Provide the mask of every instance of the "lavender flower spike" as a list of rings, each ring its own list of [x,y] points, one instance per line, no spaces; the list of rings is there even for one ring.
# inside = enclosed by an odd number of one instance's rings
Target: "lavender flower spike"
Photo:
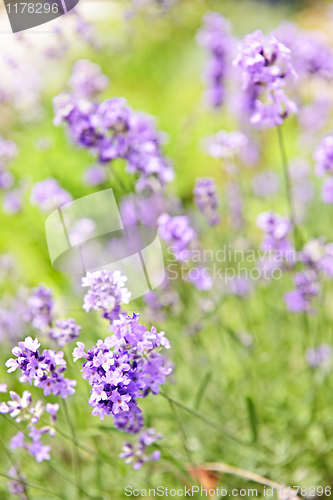
[[[127,276],[122,276],[120,271],[113,272],[107,270],[97,271],[93,273],[87,272],[86,277],[82,278],[82,287],[92,287],[84,297],[84,303],[83,308],[87,313],[92,309],[102,311],[102,317],[109,319],[111,322],[118,318],[121,308],[121,303],[128,304],[131,296],[131,294],[125,286],[127,280]]]
[[[215,225],[219,223],[219,216],[217,212],[218,204],[218,199],[217,197],[215,180],[211,178],[206,177],[204,178],[197,178],[195,187],[193,191],[195,198],[195,203],[203,214],[204,214],[210,225]]]

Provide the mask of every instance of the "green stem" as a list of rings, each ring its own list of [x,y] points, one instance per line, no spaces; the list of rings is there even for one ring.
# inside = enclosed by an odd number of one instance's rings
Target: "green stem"
[[[63,400],[64,411],[68,427],[70,431],[73,441],[73,464],[75,480],[76,485],[77,489],[78,497],[81,498],[81,488],[77,485],[82,484],[82,478],[80,464],[80,460],[79,451],[76,443],[77,443],[75,431],[74,427],[69,416],[69,413],[66,401]]]
[[[16,472],[18,481],[21,482],[21,479],[20,474],[18,468],[13,459],[6,446],[1,437],[0,436],[0,441],[8,458]],[[29,497],[26,486],[24,489],[24,493],[26,498],[26,500],[29,500]],[[15,480],[15,478],[12,479]]]
[[[223,435],[231,440],[245,446],[246,446],[253,443],[249,442],[245,442],[230,434],[225,431],[217,424],[206,417],[202,415],[197,411],[180,402],[160,391],[160,394],[167,399],[190,413],[200,419],[208,425],[210,426],[219,432]]]
[[[31,488],[40,489],[38,490],[44,491],[50,494],[58,497],[64,500],[64,496],[63,494],[61,495],[53,491],[48,490],[40,486],[34,485],[25,481],[21,479],[19,481],[26,486],[28,486]],[[13,481],[16,479],[0,471],[0,476],[7,478]]]
[[[277,131],[282,162],[285,180],[286,190],[289,210],[289,214],[290,220],[293,225],[294,230],[295,248],[299,250],[299,245],[300,241],[299,240],[298,229],[296,223],[294,208],[292,196],[291,183],[288,165],[288,161],[286,151],[283,134],[281,125],[276,127]]]

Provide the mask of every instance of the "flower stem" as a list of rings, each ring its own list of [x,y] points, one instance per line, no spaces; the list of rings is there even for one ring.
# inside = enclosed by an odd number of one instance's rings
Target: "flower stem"
[[[288,161],[286,151],[282,128],[281,126],[277,126],[277,130],[279,145],[284,173],[286,189],[288,203],[289,213],[289,217],[294,229],[294,234],[295,246],[296,250],[299,249],[299,242],[300,244],[298,230],[296,223],[295,213],[293,199],[292,195],[291,182],[288,165]]]
[[[64,497],[63,492],[61,495],[53,491],[48,490],[40,486],[34,485],[25,481],[21,479],[19,481],[26,486],[28,486],[31,488],[40,489],[38,490],[44,491],[50,494],[58,497],[64,500]],[[13,481],[16,479],[0,471],[0,476],[5,477]]]
[[[78,484],[82,484],[82,477],[81,472],[80,461],[79,450],[77,446],[77,441],[74,427],[70,418],[68,409],[67,404],[65,400],[63,400],[64,411],[68,427],[70,431],[73,441],[73,466],[74,470],[75,482],[77,490],[78,498],[81,498],[81,490]]]
[[[160,394],[167,399],[195,416],[210,426],[214,428],[221,433],[221,434],[239,444],[246,446],[252,444],[252,442],[245,442],[223,430],[220,426],[203,415],[202,415],[197,411],[180,402],[169,396],[161,391],[160,390]]]

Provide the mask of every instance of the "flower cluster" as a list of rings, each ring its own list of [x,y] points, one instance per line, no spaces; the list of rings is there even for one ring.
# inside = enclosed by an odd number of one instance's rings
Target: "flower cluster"
[[[165,377],[171,373],[172,369],[167,360],[159,351],[161,347],[170,348],[169,342],[165,337],[163,332],[158,333],[154,327],[149,331],[139,323],[140,316],[133,313],[133,316],[122,316],[114,322],[112,327],[114,334],[103,341],[99,340],[94,348],[85,352],[85,346],[82,342],[77,343],[78,347],[73,351],[74,361],[81,358],[87,358],[82,367],[83,378],[87,379],[92,388],[89,403],[93,408],[92,415],[99,415],[102,421],[106,415],[114,415],[116,428],[132,433],[138,432],[143,424],[143,419],[137,403],[137,398],[145,397],[151,392],[155,394],[159,392],[159,386],[165,382]]]
[[[63,93],[53,99],[55,111],[54,125],[60,125],[63,121],[67,123],[70,135],[73,141],[83,147],[90,149],[92,153],[96,155],[100,163],[104,164],[119,158],[126,160],[128,173],[137,174],[139,178],[135,188],[139,191],[146,189],[156,191],[172,180],[174,175],[172,168],[162,152],[164,136],[157,131],[153,120],[150,116],[136,112],[129,107],[125,99],[121,98],[110,98],[99,104],[91,101],[86,98],[81,98],[76,95]]]
[[[249,105],[251,113],[250,120],[252,124],[259,125],[263,127],[273,127],[282,124],[284,120],[289,114],[297,112],[297,107],[295,103],[288,98],[283,89],[286,83],[287,76],[294,80],[298,77],[294,69],[291,60],[291,54],[289,49],[283,44],[277,40],[276,36],[265,37],[259,29],[254,32],[246,36],[240,45],[237,56],[234,60],[233,64],[241,69],[241,73],[243,85],[243,89],[249,97]]]
[[[124,458],[126,464],[133,464],[133,469],[137,470],[141,468],[143,464],[149,461],[156,461],[160,459],[161,453],[159,450],[155,450],[150,456],[147,455],[146,450],[148,446],[150,446],[158,440],[162,438],[161,434],[156,432],[154,428],[149,428],[145,431],[142,431],[138,437],[137,442],[134,446],[131,442],[123,442],[123,452],[119,456],[120,458]]]
[[[207,83],[207,100],[209,104],[216,108],[220,107],[223,103],[225,95],[225,79],[228,66],[228,57],[232,48],[233,41],[230,35],[230,22],[218,13],[214,12],[205,15],[203,19],[204,23],[203,27],[198,32],[197,37],[198,43],[210,52],[211,57],[205,72],[204,76]]]
[[[325,80],[331,80],[333,77],[333,52],[328,40],[324,33],[319,31],[312,31],[300,30],[296,24],[284,21],[275,32],[281,41],[291,50],[292,62],[298,74],[302,77],[317,76]]]
[[[311,306],[312,300],[318,295],[321,290],[321,277],[333,278],[333,243],[325,243],[320,239],[316,240],[310,240],[299,254],[298,259],[304,266],[304,270],[296,274],[294,278],[295,289],[285,294],[285,301],[289,311],[297,313],[303,311],[314,313],[315,311]]]
[[[72,196],[66,191],[60,187],[57,180],[53,178],[48,178],[44,180],[36,183],[33,187],[31,193],[30,201],[33,205],[37,205],[43,212],[50,212],[72,201]]]
[[[12,349],[12,352],[17,359],[11,358],[5,363],[9,373],[19,369],[23,372],[19,382],[23,382],[29,381],[30,385],[34,380],[34,385],[44,390],[44,395],[47,396],[51,394],[58,395],[64,398],[75,393],[76,380],[66,379],[63,374],[66,369],[66,362],[63,358],[64,354],[62,351],[57,352],[50,350],[44,350],[40,355],[38,350],[40,346],[37,339],[32,339],[31,337],[27,337],[24,342],[19,342],[17,346]]]
[[[317,274],[311,269],[307,269],[307,270],[297,273],[294,278],[294,282],[296,289],[292,291],[285,294],[285,300],[288,310],[292,312],[296,312],[307,311],[311,312],[311,301],[313,297],[317,296],[320,290],[320,285]]]
[[[56,340],[59,346],[63,347],[78,337],[82,328],[81,326],[77,325],[76,321],[72,318],[61,320],[55,320],[55,327],[50,329],[50,337],[55,340]]]
[[[186,260],[190,257],[191,253],[188,247],[191,241],[195,239],[196,234],[193,228],[190,227],[189,222],[189,218],[186,216],[178,216],[172,217],[166,213],[160,215],[157,222],[159,234],[164,241],[171,246],[171,249],[176,259],[181,262]]]
[[[91,61],[82,59],[76,62],[73,67],[73,71],[68,83],[74,95],[80,98],[94,98],[106,88],[109,82],[108,77],[101,72],[101,69],[98,64],[92,63]]]
[[[204,214],[210,225],[215,225],[219,223],[220,218],[217,212],[218,206],[218,199],[217,197],[215,179],[205,177],[205,178],[196,178],[196,184],[193,191],[195,197],[194,199],[195,203],[203,214]]]
[[[53,438],[56,433],[54,426],[57,419],[57,412],[59,409],[59,404],[52,404],[48,403],[44,409],[41,401],[37,401],[36,405],[32,407],[32,399],[31,394],[27,391],[23,392],[22,399],[16,392],[10,391],[11,402],[0,404],[0,413],[4,414],[8,412],[13,419],[14,417],[16,422],[28,421],[27,428],[29,432],[28,436],[31,440],[28,444],[25,440],[24,432],[20,431],[12,438],[10,447],[14,449],[21,447],[27,450],[31,456],[35,457],[37,462],[50,459],[49,453],[51,449],[51,445],[43,445],[41,439],[43,435],[48,434]],[[42,428],[37,428],[36,425],[39,421],[45,409],[50,415],[50,425],[43,426]]]
[[[328,366],[330,361],[332,357],[333,351],[332,346],[327,344],[323,344],[315,348],[308,348],[306,351],[306,360],[309,366],[313,368],[318,368],[324,366]]]
[[[86,277],[82,278],[82,286],[91,288],[84,297],[83,309],[88,312],[92,309],[102,311],[101,317],[109,319],[111,323],[116,319],[118,319],[121,309],[121,303],[128,304],[132,293],[124,286],[127,280],[127,276],[122,276],[120,271],[111,272],[107,270],[103,270],[92,273],[88,272],[87,273]]]
[[[19,472],[15,466],[12,466],[9,471],[8,474],[9,477],[13,478],[8,484],[8,488],[10,493],[14,495],[20,496],[20,500],[26,500],[28,499],[26,490],[26,486],[24,482],[26,478],[25,474]]]
[[[291,258],[289,253],[293,251],[293,247],[287,235],[292,231],[292,226],[289,220],[272,211],[270,212],[262,212],[257,218],[257,224],[259,228],[263,230],[266,234],[261,246],[263,251],[276,251],[280,252],[281,256],[287,259]]]
[[[52,296],[52,290],[48,288],[43,285],[39,285],[37,288],[32,290],[32,295],[28,298],[27,303],[28,310],[27,313],[27,320],[31,322],[32,326],[38,329],[43,330],[50,327],[53,318],[52,313],[54,302]]]
[[[209,138],[206,140],[208,153],[214,158],[236,160],[234,159],[238,159],[241,153],[242,149],[248,145],[248,139],[244,133],[238,131],[228,132],[224,130],[220,130],[215,136]]]

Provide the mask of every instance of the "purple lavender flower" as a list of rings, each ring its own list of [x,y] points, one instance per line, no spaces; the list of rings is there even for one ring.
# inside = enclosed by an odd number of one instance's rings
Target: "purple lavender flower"
[[[0,166],[5,165],[18,154],[18,150],[17,145],[13,141],[7,140],[5,140],[0,134]]]
[[[323,32],[317,30],[313,31],[300,30],[296,24],[289,22],[284,22],[277,28],[276,32],[280,40],[291,50],[292,62],[297,72],[301,77],[316,76],[328,80],[333,79],[333,51],[326,36]]]
[[[108,77],[102,73],[99,65],[87,60],[83,59],[78,61],[74,64],[72,74],[68,82],[69,85],[74,95],[81,98],[94,98],[106,88],[109,82]]]
[[[213,280],[211,276],[208,271],[210,271],[206,268],[202,267],[197,267],[191,269],[188,274],[188,278],[195,286],[199,291],[209,290],[212,288],[213,284]]]
[[[91,186],[94,186],[102,184],[107,180],[107,172],[105,168],[97,165],[95,166],[91,166],[86,169],[83,175],[83,179],[85,183]]]
[[[207,89],[206,93],[208,103],[212,106],[216,108],[220,107],[224,101],[225,93],[225,81],[230,54],[233,45],[233,41],[230,35],[230,22],[217,12],[213,12],[205,15],[203,19],[204,24],[197,34],[197,39],[198,43],[210,52],[210,60],[205,71],[204,76],[207,83]]]
[[[3,209],[7,214],[11,215],[15,214],[21,210],[22,206],[22,195],[20,190],[18,189],[13,189],[13,190],[6,192],[3,199]]]
[[[20,500],[27,500],[26,487],[24,483],[26,476],[23,474],[18,472],[17,468],[13,466],[12,466],[8,473],[9,476],[13,478],[8,484],[8,488],[10,493],[14,495],[20,496]]]
[[[161,434],[156,432],[154,428],[149,428],[145,431],[141,432],[135,445],[128,442],[123,442],[123,452],[119,456],[120,458],[124,458],[126,464],[133,464],[134,471],[140,469],[143,464],[150,461],[156,461],[160,459],[161,453],[159,450],[155,450],[149,457],[147,454],[145,449],[153,444],[158,440],[162,438]]]
[[[208,153],[214,158],[229,159],[234,160],[240,156],[242,150],[247,146],[248,142],[248,138],[242,132],[236,131],[232,132],[228,132],[224,130],[221,130],[211,137],[206,140],[206,145]]]
[[[126,160],[126,170],[133,174],[138,174],[139,178],[136,187],[139,192],[149,188],[158,190],[173,179],[174,173],[167,159],[163,156],[162,147],[164,136],[157,132],[153,119],[149,116],[133,111],[127,104],[126,100],[122,98],[115,98],[109,99],[98,105],[85,99],[79,99],[72,95],[61,94],[53,99],[56,115],[54,121],[55,125],[59,125],[63,121],[67,122],[72,140],[83,147],[90,149],[92,153],[96,155],[101,163],[107,163],[118,158]]]
[[[321,143],[316,149],[314,154],[314,158],[316,162],[316,173],[318,176],[322,176],[326,173],[333,173],[333,136],[328,136],[323,139]]]
[[[318,368],[323,366],[327,366],[332,356],[333,352],[332,347],[327,344],[323,344],[315,348],[308,348],[306,351],[306,360],[310,367],[314,368]]]
[[[42,330],[51,326],[52,320],[52,310],[54,303],[52,296],[52,290],[48,288],[41,284],[36,288],[32,290],[32,294],[27,301],[27,305],[29,310],[27,313],[26,320],[31,322],[32,326],[38,329]]]
[[[4,169],[3,171],[0,163],[0,190],[5,190],[9,189],[13,186],[14,182],[14,178],[12,174]]]
[[[137,404],[137,398],[146,397],[151,391],[155,394],[159,392],[159,386],[165,382],[165,378],[171,373],[172,369],[164,356],[159,353],[160,347],[170,348],[169,342],[165,337],[163,332],[158,333],[154,327],[149,331],[139,323],[139,315],[135,315],[126,317],[121,315],[119,320],[115,320],[112,326],[114,335],[103,340],[99,340],[93,349],[85,352],[85,344],[77,342],[78,347],[73,351],[74,361],[81,358],[87,359],[82,366],[83,378],[87,379],[92,387],[89,403],[93,408],[92,415],[99,415],[100,419],[104,421],[105,415],[113,415],[115,419],[115,424],[117,428],[131,432],[137,432],[144,421],[138,415],[142,413]]]
[[[37,339],[32,339],[31,337],[27,337],[24,342],[19,342],[17,347],[12,348],[12,352],[18,359],[10,359],[5,363],[9,373],[19,369],[23,372],[19,382],[23,382],[29,381],[30,385],[34,380],[34,385],[43,389],[45,397],[51,394],[58,395],[64,398],[75,393],[76,381],[64,378],[63,374],[66,369],[66,362],[63,358],[63,351],[57,352],[45,349],[40,355],[38,349],[40,346]]]
[[[288,260],[290,256],[290,252],[293,252],[293,247],[287,235],[291,232],[292,228],[291,224],[289,220],[272,211],[270,212],[262,212],[257,218],[257,224],[266,234],[261,246],[263,251],[276,251],[280,252],[282,256]]]
[[[63,347],[78,337],[82,328],[81,326],[77,325],[75,319],[70,318],[63,320],[55,320],[55,328],[51,328],[50,333],[51,338],[57,341],[59,347]]]
[[[28,421],[27,428],[29,432],[28,437],[32,440],[26,443],[24,433],[20,431],[11,439],[10,448],[14,449],[22,447],[28,451],[31,456],[35,457],[37,462],[50,459],[49,453],[52,448],[48,445],[43,445],[41,441],[42,436],[48,433],[50,437],[54,437],[56,433],[54,426],[57,419],[57,412],[59,408],[58,404],[53,405],[49,404],[45,408],[50,414],[50,425],[43,426],[42,428],[37,428],[36,425],[39,421],[45,409],[42,405],[42,401],[37,401],[36,405],[32,407],[32,401],[31,394],[25,390],[21,399],[15,392],[10,391],[10,395],[12,400],[7,403],[0,403],[0,413],[9,413],[12,418],[17,422]]]
[[[200,211],[204,214],[208,221],[211,226],[215,225],[219,223],[220,218],[217,212],[218,204],[218,199],[217,197],[215,179],[205,177],[205,178],[196,178],[196,184],[193,191],[195,197],[194,200]]]
[[[292,312],[297,313],[304,311],[311,312],[311,301],[313,297],[317,296],[320,290],[320,286],[316,272],[310,269],[306,270],[298,273],[297,272],[294,278],[294,282],[296,286],[296,289],[292,291],[285,294],[285,301],[287,305],[288,310]]]
[[[97,271],[93,273],[87,272],[86,277],[82,278],[82,287],[92,287],[84,297],[84,303],[83,308],[87,313],[92,309],[102,311],[101,316],[110,320],[111,322],[119,318],[119,314],[121,310],[121,303],[128,304],[131,296],[131,294],[124,285],[127,280],[127,277],[121,275],[121,271],[112,272],[107,270]]]
[[[276,36],[265,37],[259,29],[254,32],[246,36],[240,45],[238,50],[238,54],[233,63],[236,66],[240,68],[242,73],[243,89],[252,101],[250,105],[251,112],[251,116],[250,120],[252,124],[259,125],[263,127],[272,127],[282,124],[284,120],[289,114],[297,112],[297,107],[295,103],[288,98],[283,89],[288,77],[294,80],[298,77],[292,65],[290,50],[283,44],[277,40]]]
[[[191,241],[195,239],[196,233],[189,225],[189,218],[186,216],[179,216],[171,217],[168,213],[163,213],[158,219],[158,230],[161,237],[170,247],[176,259],[181,262],[187,260],[190,256],[192,252],[187,248]]]
[[[72,196],[66,191],[60,187],[57,180],[52,178],[48,178],[35,184],[32,189],[31,194],[30,202],[33,204],[38,206],[41,210],[45,212],[49,212],[54,210],[72,201]]]

